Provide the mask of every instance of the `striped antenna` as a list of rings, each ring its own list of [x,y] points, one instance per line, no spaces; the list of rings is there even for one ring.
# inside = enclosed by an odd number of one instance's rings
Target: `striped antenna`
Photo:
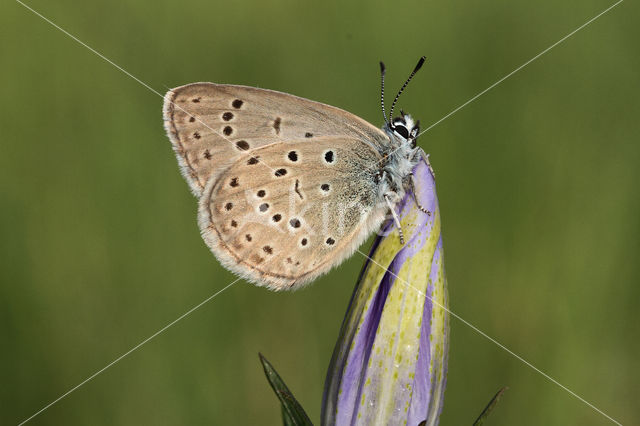
[[[389,116],[389,120],[391,121],[393,117],[393,111],[397,101],[401,94],[404,90],[408,84],[417,72],[422,66],[426,60],[425,56],[422,56],[419,60],[417,64],[412,72],[401,88],[393,101]]]
[[[384,95],[384,83],[385,71],[386,69],[384,64],[381,60],[380,62],[381,82],[381,106],[385,124],[389,124],[389,120],[388,120],[385,112]]]

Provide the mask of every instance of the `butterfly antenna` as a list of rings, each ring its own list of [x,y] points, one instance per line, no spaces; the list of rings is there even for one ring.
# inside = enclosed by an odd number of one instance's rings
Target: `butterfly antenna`
[[[380,64],[381,80],[381,106],[385,124],[388,124],[389,122],[386,115],[385,111],[384,96],[384,81],[385,73],[386,69],[384,64],[381,60]]]
[[[419,60],[417,64],[404,84],[401,88],[393,101],[389,116],[391,120],[393,116],[393,111],[397,101],[400,96],[408,84],[417,72],[422,66],[426,60],[425,56],[422,56]]]

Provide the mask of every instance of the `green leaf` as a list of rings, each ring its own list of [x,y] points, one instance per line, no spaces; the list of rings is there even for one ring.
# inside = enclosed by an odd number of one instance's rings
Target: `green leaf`
[[[479,426],[483,424],[485,420],[494,408],[502,396],[502,395],[509,387],[503,387],[498,391],[473,424],[473,426]]]
[[[297,401],[273,367],[262,354],[259,354],[260,360],[263,366],[265,374],[271,386],[282,405],[283,422],[285,426],[313,426],[311,421],[301,406]]]
[[[289,415],[287,411],[283,405],[281,405],[281,408],[283,420],[283,425],[286,426],[295,426],[295,424],[293,420]]]

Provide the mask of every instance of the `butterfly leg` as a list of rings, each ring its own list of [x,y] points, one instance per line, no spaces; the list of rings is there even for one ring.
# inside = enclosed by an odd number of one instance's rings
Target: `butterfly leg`
[[[418,147],[414,152],[418,151],[417,152],[421,157],[423,160],[427,165],[432,175],[435,177],[435,173],[429,161],[429,156],[422,148]]]
[[[416,192],[415,187],[414,176],[412,172],[410,175],[410,182],[412,195],[416,204],[416,205],[421,211],[429,216],[431,216],[431,212],[422,206],[419,201]]]
[[[395,223],[399,233],[400,238],[400,242],[403,246],[404,244],[404,237],[401,224],[399,219],[395,211],[395,210],[394,206],[389,197],[389,194],[385,194],[384,197],[387,204],[390,210]]]

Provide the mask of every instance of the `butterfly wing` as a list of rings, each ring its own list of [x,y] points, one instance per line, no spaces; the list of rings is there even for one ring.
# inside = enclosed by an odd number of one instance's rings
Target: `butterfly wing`
[[[208,83],[194,83],[170,90],[165,96],[163,112],[166,131],[172,143],[184,176],[196,196],[200,195],[209,179],[219,171],[224,169],[248,152],[281,141],[301,140],[311,142],[322,136],[336,136],[356,138],[376,149],[389,143],[388,137],[379,129],[359,117],[338,108],[279,92],[243,86]]]
[[[387,207],[379,205],[378,182],[378,164],[381,158],[377,151],[357,138],[320,136],[312,144],[303,138],[287,142],[277,142],[257,148],[243,155],[207,183],[200,198],[199,213],[199,224],[205,241],[223,265],[250,281],[277,290],[294,288],[308,282],[341,262],[354,251],[383,220]]]

